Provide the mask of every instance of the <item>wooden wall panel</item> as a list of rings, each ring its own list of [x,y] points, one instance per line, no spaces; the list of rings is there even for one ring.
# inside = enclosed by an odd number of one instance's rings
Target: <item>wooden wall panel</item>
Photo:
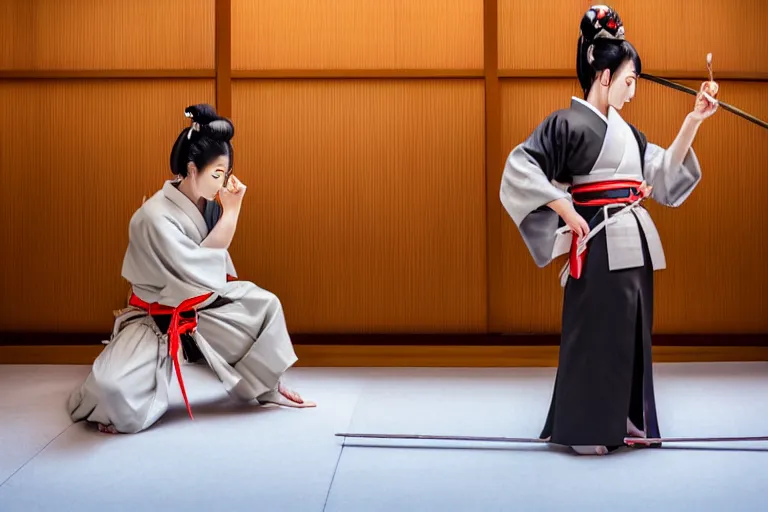
[[[286,69],[481,69],[483,65],[483,0],[367,0],[317,0],[310,2],[299,0],[232,0],[232,67],[237,70]]]
[[[352,75],[435,70],[435,75],[484,70],[484,40],[494,42],[493,33],[483,34],[485,0],[315,0],[232,0],[231,25],[219,23],[219,42],[231,41],[232,68],[237,71],[306,71],[311,80],[236,80],[232,87],[237,172],[251,188],[232,251],[241,275],[279,294],[292,332],[557,332],[560,322],[559,262],[548,269],[537,269],[499,202],[497,191],[505,156],[552,110],[566,106],[578,87],[572,79],[502,80],[502,126],[483,113],[495,109],[494,70],[487,69],[491,91],[486,98],[483,80],[358,80]],[[0,80],[0,117],[13,121],[0,125],[0,185],[13,192],[0,208],[8,223],[2,248],[0,330],[108,331],[112,309],[123,306],[127,287],[119,276],[130,214],[166,179],[169,146],[185,121],[182,112],[186,104],[216,100],[215,80],[83,80]],[[702,128],[695,146],[704,166],[705,180],[684,208],[673,210],[649,204],[665,244],[670,269],[657,274],[656,328],[661,332],[767,332],[768,239],[760,222],[767,203],[759,186],[768,157],[767,132],[723,111]],[[201,70],[213,70],[216,59],[216,0],[95,1],[7,0],[0,2],[0,71],[41,71],[40,76],[106,70],[172,70],[199,76]],[[768,37],[759,22],[768,16],[768,3],[758,0],[614,1],[648,69],[705,75],[704,56],[713,51],[716,76],[768,75]],[[512,0],[498,1],[498,62],[503,71],[560,75],[573,73],[579,18],[593,1],[553,0],[541,5]],[[670,143],[693,98],[641,81],[638,98],[624,114],[661,145]],[[768,82],[722,82],[722,99],[768,119]],[[218,59],[219,98],[227,105],[230,91],[227,44]],[[486,123],[503,141],[503,152],[485,168]],[[317,80],[325,72],[347,79]],[[226,13],[230,0],[218,4]]]
[[[618,11],[626,27],[627,38],[637,47],[646,70],[700,71],[702,78],[706,75],[705,57],[708,52],[713,52],[715,71],[734,73],[757,73],[768,74],[768,32],[764,28],[764,22],[768,17],[768,2],[761,0],[614,0],[608,4]],[[557,69],[575,72],[575,57],[581,17],[594,2],[582,0],[556,0],[534,3],[517,0],[499,0],[499,67],[503,69],[526,70]]]
[[[768,234],[762,222],[768,201],[760,186],[768,158],[768,132],[729,113],[721,110],[701,127],[693,146],[703,167],[703,181],[683,207],[671,209],[649,202],[648,207],[658,226],[667,255],[668,269],[656,274],[656,331],[667,333],[765,332],[768,328],[768,268],[763,263],[768,257]],[[503,257],[499,266],[490,269],[490,329],[517,332],[555,332],[559,331],[562,294],[557,277],[562,260],[542,270],[535,266],[514,225],[500,206],[497,210],[502,217],[500,237]],[[576,80],[504,80],[502,87],[503,116],[502,125],[504,156],[517,144],[523,141],[550,112],[569,105],[570,96],[578,93]],[[622,115],[644,132],[651,141],[665,147],[673,141],[685,116],[692,106],[693,97],[641,80],[636,100],[623,110]],[[768,117],[768,83],[722,82],[720,98],[764,119]],[[489,174],[489,180],[500,184],[503,162]]]
[[[128,288],[120,276],[123,255],[127,245],[128,223],[133,212],[141,205],[143,196],[153,194],[170,175],[168,159],[174,139],[187,122],[182,110],[189,104],[214,101],[214,80],[137,81],[133,80],[43,81],[0,81],[0,143],[0,187],[7,195],[0,205],[0,215],[7,220],[0,249],[0,303],[0,330],[108,332],[111,328],[113,309],[124,307]]]
[[[483,84],[481,80],[368,80],[256,81],[240,80],[233,82],[233,118],[237,128],[235,173],[250,187],[232,251],[240,276],[274,292],[283,300],[290,329],[300,332],[444,332],[483,331],[486,319],[485,220]]]
[[[0,70],[189,69],[212,69],[214,65],[214,0],[131,0],[109,1],[87,0],[2,0],[0,8]]]

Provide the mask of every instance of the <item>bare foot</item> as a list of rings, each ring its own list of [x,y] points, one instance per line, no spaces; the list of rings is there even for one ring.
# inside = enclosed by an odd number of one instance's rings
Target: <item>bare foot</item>
[[[281,383],[278,386],[278,391],[281,395],[294,404],[296,404],[292,406],[301,408],[304,407],[316,407],[316,404],[313,402],[304,401],[302,397],[296,392],[287,388]]]
[[[285,387],[282,383],[279,382],[277,391],[273,391],[258,399],[263,403],[271,403],[287,407],[298,408],[306,408],[317,407],[314,402],[305,401],[298,393]]]
[[[114,426],[115,425],[111,425],[107,426],[100,423],[98,425],[98,430],[103,433],[110,434],[119,434],[119,433]]]
[[[627,418],[627,433],[629,437],[640,438],[645,438],[646,436],[645,432],[639,429],[633,424],[629,418]],[[633,445],[638,444],[645,445],[649,445],[650,443],[646,441],[634,441],[628,444]]]
[[[574,446],[570,447],[579,455],[600,455],[598,456],[607,455],[608,451],[607,447],[603,446]]]
[[[645,433],[637,428],[631,421],[628,417],[627,419],[627,434],[633,437],[646,437]]]

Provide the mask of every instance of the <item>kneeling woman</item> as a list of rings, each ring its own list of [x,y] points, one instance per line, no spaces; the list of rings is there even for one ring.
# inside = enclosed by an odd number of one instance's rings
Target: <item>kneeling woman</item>
[[[504,168],[499,199],[517,226],[537,265],[543,267],[560,255],[570,253],[568,263],[560,276],[565,287],[559,364],[550,410],[541,437],[573,448],[581,454],[603,454],[623,444],[625,436],[660,437],[654,398],[651,349],[654,270],[665,269],[665,259],[657,230],[640,201],[647,196],[666,206],[680,206],[701,179],[701,171],[691,145],[700,123],[715,112],[718,103],[702,91],[672,145],[666,150],[648,142],[643,134],[622,119],[618,111],[633,97],[642,65],[636,51],[624,37],[624,28],[617,14],[603,5],[591,8],[582,19],[576,70],[586,99],[573,98],[570,107],[549,115],[527,140],[512,151]],[[703,87],[715,92],[716,84],[707,82]]]
[[[118,314],[110,342],[96,360],[88,378],[69,398],[68,407],[73,421],[85,420],[99,424],[101,430],[114,433],[136,433],[148,428],[166,412],[172,375],[175,371],[188,411],[192,415],[181,375],[179,352],[183,350],[187,357],[204,360],[223,383],[227,391],[237,398],[294,407],[314,406],[283,386],[281,377],[297,360],[287,329],[282,307],[277,297],[250,282],[238,280],[228,250],[234,235],[246,187],[231,173],[233,151],[230,141],[235,131],[230,120],[218,117],[213,108],[206,104],[187,108],[192,125],[181,132],[171,151],[171,169],[177,180],[169,181],[134,214],[130,222],[128,246],[121,275],[133,286],[129,306]],[[214,201],[218,193],[221,205]]]

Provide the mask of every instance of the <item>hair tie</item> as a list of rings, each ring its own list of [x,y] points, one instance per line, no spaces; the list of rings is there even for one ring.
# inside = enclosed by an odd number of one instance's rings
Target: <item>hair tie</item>
[[[583,17],[580,26],[580,34],[587,42],[592,43],[599,38],[604,38],[618,40],[625,40],[625,30],[621,19],[616,11],[609,7],[604,5],[595,5],[588,10]]]
[[[200,132],[201,130],[200,124],[196,122],[193,122],[191,126],[187,136],[188,140],[191,140],[193,132]]]

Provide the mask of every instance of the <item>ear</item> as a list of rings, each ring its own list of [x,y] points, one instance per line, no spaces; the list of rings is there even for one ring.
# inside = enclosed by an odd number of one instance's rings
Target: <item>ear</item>
[[[187,175],[190,176],[196,173],[197,173],[197,169],[195,165],[192,161],[191,161],[187,163]]]
[[[600,84],[606,87],[610,86],[611,79],[610,70],[608,69],[604,69],[600,74]]]

